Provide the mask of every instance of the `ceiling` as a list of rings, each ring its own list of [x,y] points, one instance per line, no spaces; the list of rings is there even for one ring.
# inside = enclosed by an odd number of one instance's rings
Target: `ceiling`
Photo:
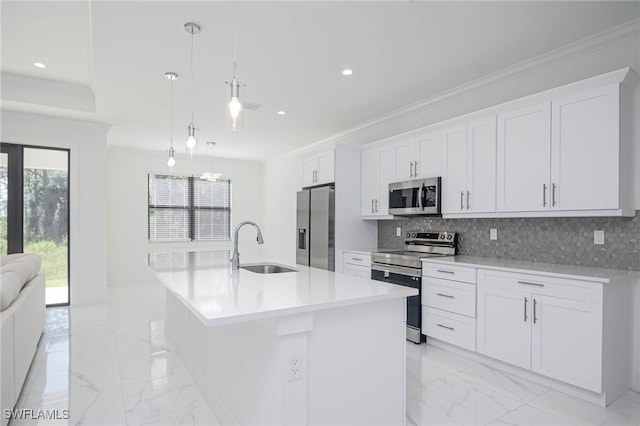
[[[180,78],[174,82],[174,143],[178,150],[183,149],[191,111],[189,53],[191,37],[182,27],[190,21],[201,25],[203,31],[194,37],[194,87],[193,106],[201,153],[209,153],[203,141],[216,140],[216,156],[260,160],[291,151],[326,138],[459,85],[640,17],[640,2],[553,1],[451,2],[411,1],[294,2],[144,1],[1,1],[2,72],[39,80],[70,83],[91,89],[95,95],[95,112],[31,100],[3,100],[2,108],[109,123],[108,144],[166,151],[170,140],[169,82],[163,76],[166,71],[178,72]],[[232,74],[234,34],[237,38],[238,78],[243,85],[240,99],[260,107],[245,112],[244,129],[235,133],[226,128],[224,109]],[[47,64],[47,69],[36,69],[32,64],[37,61]],[[351,67],[353,75],[345,78],[340,72]]]

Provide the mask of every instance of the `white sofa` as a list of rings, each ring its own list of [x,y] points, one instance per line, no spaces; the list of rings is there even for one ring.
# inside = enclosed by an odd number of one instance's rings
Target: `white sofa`
[[[39,273],[41,261],[39,256],[30,254],[14,254],[0,257],[0,419],[0,425],[7,426],[8,420],[4,414],[4,410],[14,408],[24,383],[44,328],[46,315],[45,294],[45,275]]]

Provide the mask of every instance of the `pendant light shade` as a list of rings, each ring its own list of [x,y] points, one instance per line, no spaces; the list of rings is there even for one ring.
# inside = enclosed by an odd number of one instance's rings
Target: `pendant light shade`
[[[219,180],[221,176],[221,173],[213,173],[214,168],[213,159],[213,149],[217,143],[212,141],[207,141],[206,143],[210,150],[210,154],[211,162],[210,171],[206,171],[201,174],[200,179],[214,182]]]
[[[174,72],[166,72],[164,76],[170,81],[170,118],[169,122],[170,126],[170,142],[169,157],[167,161],[167,166],[171,169],[176,165],[175,156],[175,151],[173,145],[173,81],[178,78],[178,74]]]
[[[190,96],[191,108],[191,121],[187,128],[188,132],[186,142],[186,146],[189,150],[190,155],[193,156],[193,151],[197,144],[196,133],[196,128],[194,124],[194,88],[194,72],[193,61],[194,53],[193,55],[194,47],[193,40],[195,35],[199,34],[201,30],[200,26],[194,23],[189,22],[184,24],[184,28],[187,33],[191,34],[190,64],[191,80],[191,92]]]
[[[230,82],[227,82],[230,88],[230,93],[226,107],[226,121],[229,128],[234,131],[239,130],[243,127],[243,106],[240,97],[240,84],[237,78],[236,71],[237,73],[237,38],[236,34],[237,26],[237,22],[234,22],[234,33],[233,38],[234,48],[233,77]],[[237,13],[236,11],[237,3],[234,1],[234,21],[237,20]]]

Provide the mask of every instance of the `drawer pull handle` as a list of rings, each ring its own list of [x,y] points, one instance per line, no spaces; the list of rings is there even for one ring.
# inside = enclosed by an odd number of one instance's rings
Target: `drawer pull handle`
[[[444,328],[449,330],[454,331],[454,328],[452,327],[446,326],[442,324],[437,324],[438,327]]]
[[[524,322],[526,322],[528,318],[527,313],[527,307],[528,301],[527,297],[524,297]]]
[[[525,281],[518,281],[517,280],[518,284],[529,285],[541,287],[544,287],[544,284],[538,283],[529,282]]]
[[[536,324],[537,320],[536,311],[536,307],[537,303],[536,299],[533,299],[533,323]]]
[[[357,261],[363,261],[363,259],[361,258],[357,258],[353,257],[350,259]]]
[[[437,293],[437,296],[445,297],[447,298],[454,299],[454,296],[440,293]]]
[[[453,271],[445,270],[437,269],[437,272],[441,273],[454,274],[456,273]]]

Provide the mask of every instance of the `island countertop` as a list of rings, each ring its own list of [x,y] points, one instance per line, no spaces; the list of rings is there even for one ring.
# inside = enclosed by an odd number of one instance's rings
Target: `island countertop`
[[[297,265],[288,265],[275,262],[267,262],[290,268],[296,271],[272,274],[262,274],[243,269],[231,270],[228,251],[199,251],[193,252],[149,253],[148,265],[161,282],[197,317],[207,326],[216,326],[280,316],[399,298],[418,295],[418,291],[414,289],[325,270]],[[241,266],[252,265],[243,262]]]

